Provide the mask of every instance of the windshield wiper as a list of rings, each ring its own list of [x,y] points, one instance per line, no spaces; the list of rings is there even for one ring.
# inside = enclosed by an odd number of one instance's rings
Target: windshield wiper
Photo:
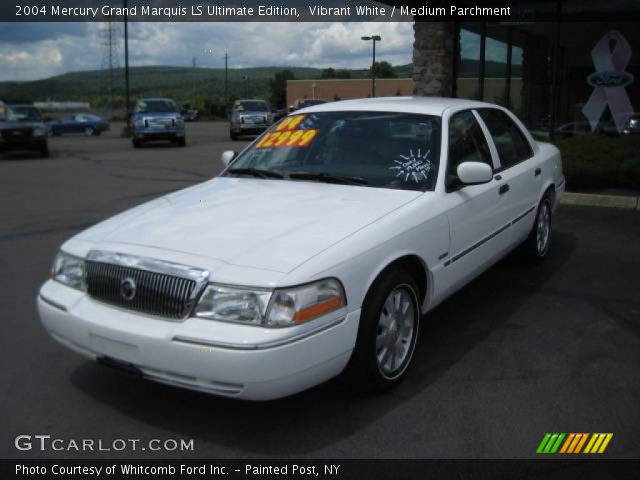
[[[360,185],[368,185],[368,181],[365,179],[360,177],[339,175],[331,174],[323,172],[293,172],[288,175],[289,179],[319,181],[329,183]]]
[[[283,175],[275,171],[268,170],[255,168],[230,168],[227,173],[234,175],[248,175],[253,176],[258,178],[269,179],[281,179],[285,178]]]

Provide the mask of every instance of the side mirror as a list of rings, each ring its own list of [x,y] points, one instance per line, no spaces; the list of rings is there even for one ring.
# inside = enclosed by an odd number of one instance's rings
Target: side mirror
[[[227,150],[222,153],[221,158],[222,162],[226,168],[227,168],[232,161],[237,155],[237,152],[231,150]]]
[[[476,185],[490,182],[493,177],[493,168],[486,163],[469,161],[468,162],[464,162],[458,165],[457,172],[458,179],[465,185]]]

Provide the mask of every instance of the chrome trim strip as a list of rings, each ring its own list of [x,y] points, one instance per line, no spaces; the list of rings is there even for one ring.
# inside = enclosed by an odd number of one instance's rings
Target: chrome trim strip
[[[41,294],[39,294],[39,298],[45,303],[51,306],[64,312],[67,312],[67,308],[64,306],[56,302],[45,297]]]
[[[189,345],[210,348],[217,348],[235,350],[262,350],[274,348],[294,343],[317,334],[344,323],[346,316],[312,330],[286,338],[269,342],[261,343],[243,344],[222,342],[206,340],[196,339],[179,335],[173,336],[172,341]]]
[[[452,263],[458,260],[469,253],[482,245],[504,231],[511,226],[511,223],[508,223],[492,233],[475,244],[460,253],[456,255],[451,259],[451,263]]]
[[[521,220],[537,208],[534,206],[532,207],[531,207],[522,214],[514,219],[511,223],[511,226]]]

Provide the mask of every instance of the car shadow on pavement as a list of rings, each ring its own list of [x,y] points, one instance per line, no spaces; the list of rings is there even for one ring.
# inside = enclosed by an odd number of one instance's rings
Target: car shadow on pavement
[[[376,420],[397,409],[417,395],[437,386],[440,377],[496,331],[506,328],[529,328],[509,323],[511,319],[537,291],[565,265],[576,245],[576,237],[569,232],[555,231],[552,249],[544,264],[525,267],[516,255],[509,256],[447,300],[424,318],[412,368],[404,382],[391,392],[375,395],[356,394],[337,379],[288,398],[266,402],[248,402],[222,398],[166,386],[129,377],[88,362],[72,373],[71,384],[96,401],[154,429],[160,429],[182,438],[195,439],[195,456],[207,455],[207,451],[241,451],[243,455],[254,457],[313,456],[316,451],[349,438]],[[500,376],[500,366],[496,365],[496,376]]]

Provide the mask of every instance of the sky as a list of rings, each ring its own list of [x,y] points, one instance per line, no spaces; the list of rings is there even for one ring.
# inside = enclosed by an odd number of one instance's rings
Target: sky
[[[377,45],[377,57],[393,64],[406,64],[411,62],[413,37],[412,23],[408,22],[346,23],[260,23],[254,22],[236,23],[144,23],[129,23],[129,40],[130,66],[155,65],[191,66],[194,55],[198,66],[207,67],[224,67],[224,51],[228,51],[230,68],[261,66],[301,66],[347,68],[366,68],[371,63],[371,43],[360,40],[361,35],[380,34],[383,41]],[[101,69],[103,65],[104,23],[5,23],[0,25],[0,81],[40,79],[71,71]],[[119,64],[124,65],[124,46],[119,42]],[[114,24],[118,30],[122,37],[122,24]]]
[[[223,52],[228,51],[230,68],[263,66],[279,66],[353,68],[368,68],[371,62],[371,43],[360,40],[360,36],[377,34],[382,37],[382,42],[377,44],[377,60],[384,60],[394,65],[403,65],[412,62],[413,28],[411,22],[261,23],[256,22],[210,23],[178,22],[151,23],[133,22],[129,24],[130,66],[162,65],[191,66],[194,56],[199,67],[224,67]],[[0,81],[13,80],[35,80],[73,71],[102,69],[104,65],[104,23],[0,23]],[[477,58],[479,41],[476,34],[463,31],[461,41],[463,57]],[[507,51],[495,42],[487,40],[487,59],[500,59]],[[119,66],[124,66],[124,48],[121,40],[117,48]],[[122,23],[116,23],[117,37],[122,39]]]

